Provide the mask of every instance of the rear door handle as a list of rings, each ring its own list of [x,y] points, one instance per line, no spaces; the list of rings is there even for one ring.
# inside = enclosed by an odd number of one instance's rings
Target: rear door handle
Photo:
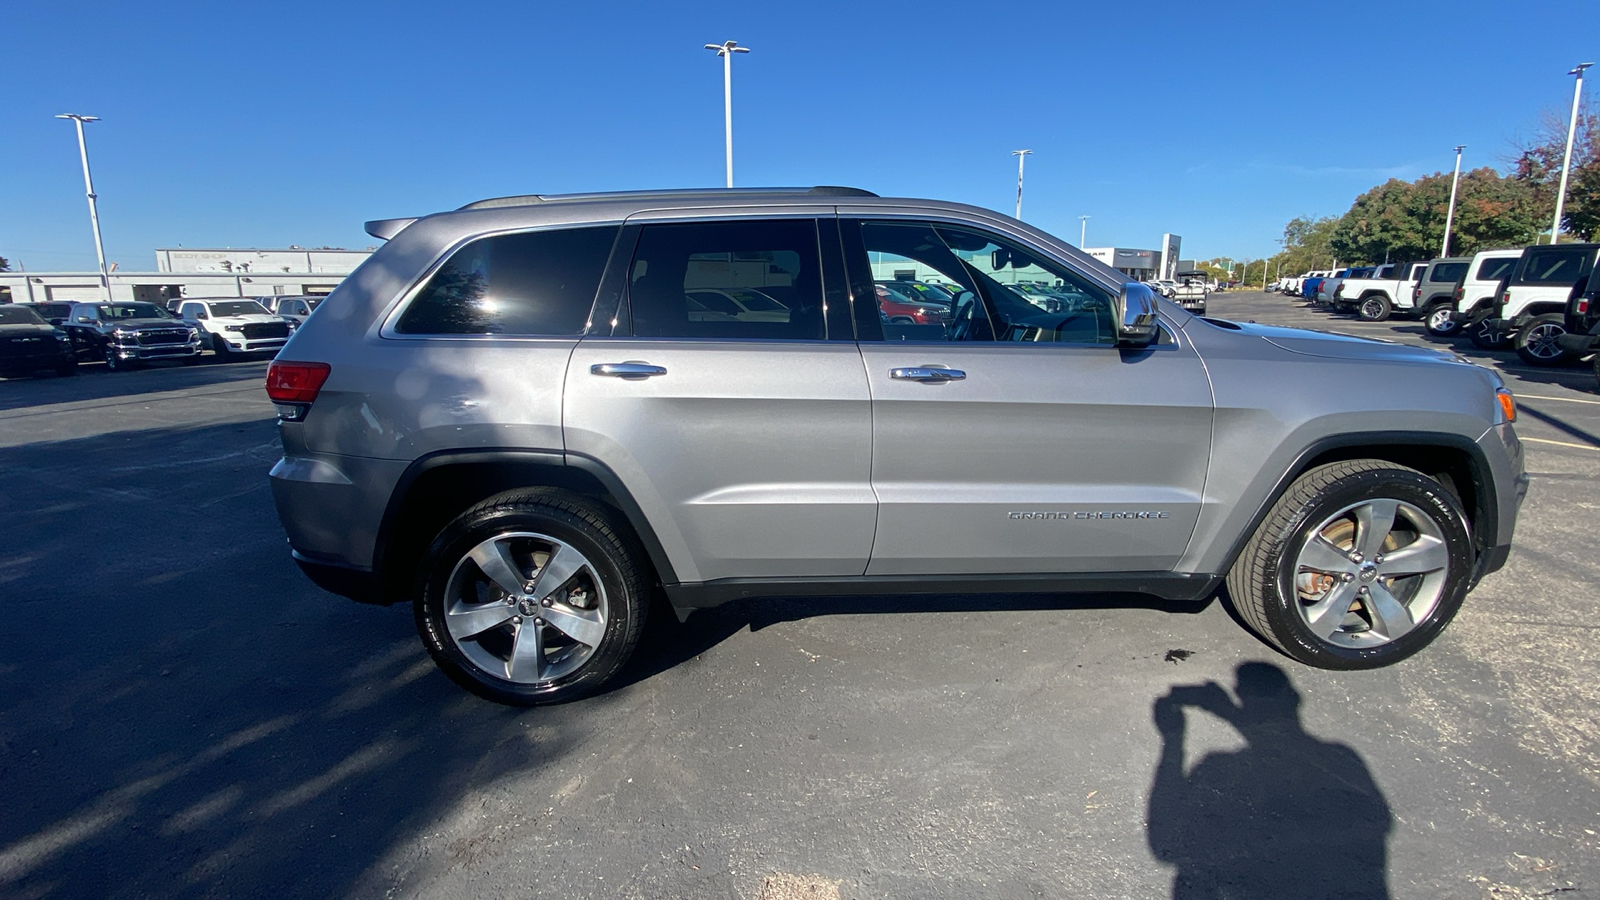
[[[949,381],[966,379],[965,371],[939,366],[920,366],[918,367],[901,367],[891,368],[890,375],[891,379],[906,380],[912,380],[924,383],[941,383]]]
[[[596,364],[591,366],[591,373],[596,375],[634,379],[639,379],[667,374],[667,368],[638,361],[626,361],[628,362]]]

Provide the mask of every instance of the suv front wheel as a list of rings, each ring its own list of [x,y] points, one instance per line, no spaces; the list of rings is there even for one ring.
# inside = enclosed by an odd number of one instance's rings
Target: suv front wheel
[[[1373,669],[1404,659],[1429,644],[1455,615],[1467,591],[1472,558],[1470,533],[1458,499],[1441,484],[1412,469],[1380,460],[1366,459],[1334,463],[1313,469],[1296,480],[1269,512],[1228,575],[1227,584],[1238,614],[1261,636],[1298,661],[1324,669]]]
[[[635,648],[648,608],[648,581],[635,540],[605,506],[570,493],[546,488],[504,492],[462,513],[439,533],[424,561],[422,589],[413,606],[419,634],[436,664],[453,680],[484,698],[512,705],[534,705],[574,699],[597,690],[616,675]]]

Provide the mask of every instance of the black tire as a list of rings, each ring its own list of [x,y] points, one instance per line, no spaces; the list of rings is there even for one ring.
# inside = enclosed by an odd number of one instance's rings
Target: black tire
[[[462,513],[440,532],[423,560],[413,605],[415,622],[424,644],[438,667],[455,682],[483,698],[510,705],[531,706],[571,700],[595,692],[615,677],[635,649],[648,612],[650,581],[644,555],[631,531],[616,513],[600,503],[566,491],[538,488],[508,491],[484,501]],[[474,659],[451,632],[445,616],[453,575],[474,548],[501,536],[528,533],[548,536],[577,550],[592,566],[565,582],[573,585],[581,578],[599,579],[588,587],[603,598],[605,619],[603,636],[575,671],[548,680],[525,683],[509,679],[510,664],[496,674]],[[523,619],[505,623],[505,642],[520,634]],[[536,578],[539,568],[517,572],[519,577]],[[480,661],[486,651],[477,650]]]
[[[104,346],[103,356],[108,371],[114,372],[131,370],[134,366],[132,360],[124,360],[119,358],[109,343]]]
[[[1226,577],[1235,610],[1257,634],[1293,659],[1318,668],[1342,670],[1376,668],[1407,658],[1431,642],[1456,614],[1467,591],[1473,558],[1471,534],[1458,498],[1439,483],[1414,470],[1381,460],[1361,459],[1322,465],[1300,476],[1273,506]],[[1438,591],[1437,598],[1410,630],[1381,644],[1360,645],[1359,620],[1352,632],[1338,631],[1339,636],[1353,641],[1341,644],[1313,633],[1304,612],[1314,605],[1301,597],[1299,555],[1328,518],[1355,504],[1395,499],[1427,516],[1439,533],[1448,565],[1433,589]],[[1367,602],[1364,586],[1362,596],[1341,621],[1363,615],[1354,608]],[[1363,574],[1359,582],[1373,583]],[[1374,627],[1366,634],[1380,635]]]
[[[1438,337],[1448,336],[1455,333],[1460,327],[1460,322],[1454,316],[1454,309],[1450,304],[1440,303],[1431,306],[1424,310],[1421,316],[1424,322],[1428,334]]]
[[[211,342],[213,351],[218,362],[226,362],[230,361],[233,355],[225,340],[219,335],[213,334]]]
[[[1572,359],[1571,355],[1556,343],[1558,337],[1566,334],[1564,314],[1548,313],[1533,317],[1517,332],[1511,343],[1520,358],[1529,365],[1543,367],[1552,367],[1566,364]]]
[[[1593,359],[1593,370],[1597,383],[1597,390],[1600,390],[1600,353],[1597,353]]]
[[[1390,301],[1385,295],[1375,294],[1359,299],[1356,312],[1361,320],[1374,322],[1387,320],[1392,311],[1392,306]]]
[[[1482,350],[1500,350],[1505,349],[1510,345],[1511,337],[1507,332],[1494,330],[1488,327],[1487,320],[1467,326],[1468,336],[1474,346]]]

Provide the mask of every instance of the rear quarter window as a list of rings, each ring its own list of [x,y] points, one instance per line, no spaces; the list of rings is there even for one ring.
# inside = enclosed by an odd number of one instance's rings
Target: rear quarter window
[[[1516,265],[1518,261],[1517,256],[1507,258],[1491,258],[1483,260],[1479,265],[1477,273],[1473,278],[1478,281],[1496,281],[1505,277]]]
[[[461,247],[438,269],[402,313],[394,329],[399,333],[417,335],[499,335],[576,336],[583,332],[619,228],[611,226],[517,233],[480,238]]]
[[[1443,282],[1452,283],[1461,279],[1470,265],[1470,262],[1450,263],[1434,265],[1428,276],[1429,282]]]
[[[1515,282],[1521,284],[1556,285],[1573,285],[1584,272],[1584,263],[1593,251],[1585,249],[1548,248],[1543,250],[1531,250],[1524,255]]]

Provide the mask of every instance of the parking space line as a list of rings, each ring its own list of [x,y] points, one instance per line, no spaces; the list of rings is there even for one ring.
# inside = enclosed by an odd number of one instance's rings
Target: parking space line
[[[1572,398],[1537,395],[1519,394],[1515,395],[1518,399],[1541,400],[1548,400],[1566,402],[1571,402],[1590,405],[1600,405],[1600,400],[1591,400]]]
[[[1536,438],[1523,436],[1518,436],[1522,441],[1560,446],[1572,448],[1594,450],[1600,451],[1600,448],[1590,444],[1583,444]]]

